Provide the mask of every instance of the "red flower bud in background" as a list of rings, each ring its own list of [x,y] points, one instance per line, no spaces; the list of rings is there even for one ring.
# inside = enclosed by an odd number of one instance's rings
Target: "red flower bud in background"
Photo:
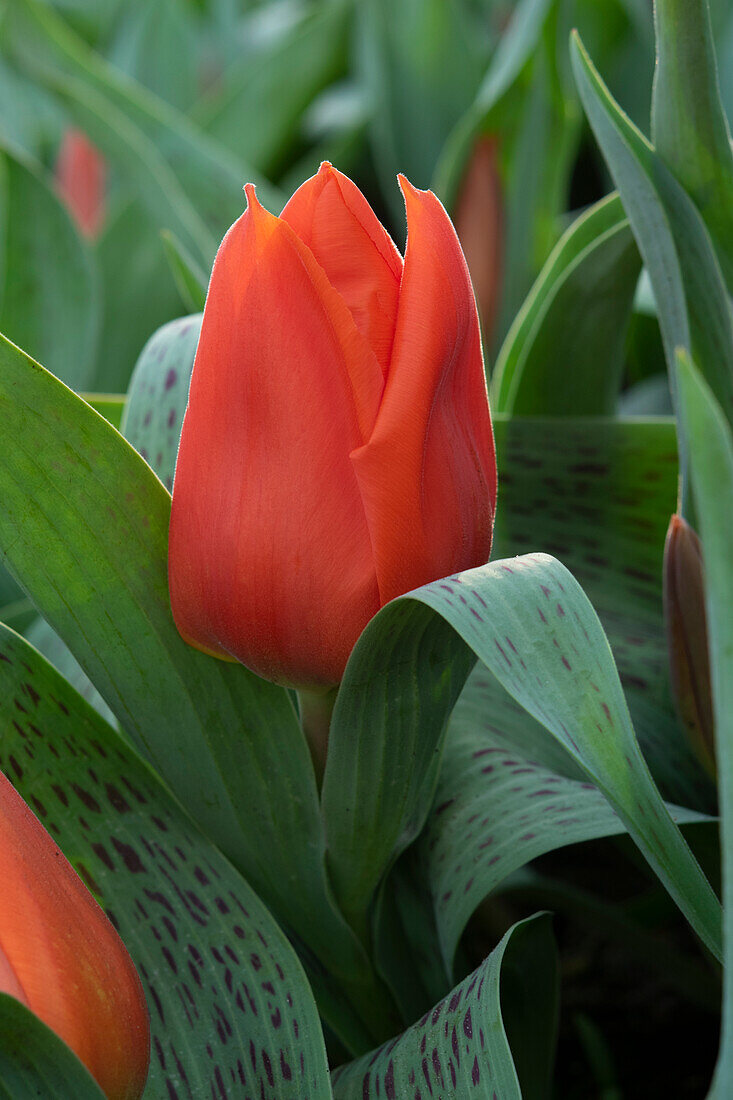
[[[498,166],[498,139],[483,135],[475,144],[455,203],[454,218],[457,233],[466,258],[479,309],[486,343],[491,343],[501,292],[503,241],[503,208],[502,187]]]
[[[81,231],[91,239],[97,236],[104,222],[105,208],[106,160],[81,130],[70,128],[64,135],[57,159],[55,172],[58,191]]]
[[[18,999],[66,1042],[90,1071],[109,1100],[137,1100],[143,1093],[149,1062],[149,1026],[145,998],[137,972],[118,934],[51,838],[4,775],[0,773],[0,991]]]
[[[292,196],[279,218],[265,211],[248,185],[248,208],[223,239],[212,273],[178,455],[170,530],[169,575],[173,614],[182,636],[202,650],[237,659],[265,678],[307,689],[339,683],[352,647],[368,620],[390,599],[437,578],[484,563],[489,557],[496,492],[496,466],[476,307],[466,264],[451,222],[437,198],[399,178],[407,207],[408,243],[404,261],[358,188],[327,163]]]
[[[695,531],[679,515],[673,515],[668,529],[664,557],[664,602],[672,689],[679,714],[695,753],[710,773],[715,775],[715,755],[714,726],[705,601],[704,570],[701,542]]]

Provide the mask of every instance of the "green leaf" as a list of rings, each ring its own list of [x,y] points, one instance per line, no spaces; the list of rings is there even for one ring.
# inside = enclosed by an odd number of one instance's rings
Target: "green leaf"
[[[553,251],[506,338],[492,378],[493,409],[517,415],[614,415],[620,389],[625,336],[641,265],[638,249],[617,195],[601,201],[574,222]]]
[[[0,151],[0,326],[13,340],[30,348],[33,354],[46,360],[51,370],[73,388],[80,389],[89,385],[93,374],[99,323],[99,309],[97,276],[89,249],[79,236],[68,213],[35,167],[7,152]]]
[[[126,396],[107,393],[84,393],[79,395],[115,428],[119,429],[124,412]]]
[[[458,942],[468,920],[482,900],[518,869],[541,855],[567,845],[626,832],[625,825],[595,784],[571,778],[539,763],[522,748],[527,723],[533,721],[521,708],[502,705],[502,689],[488,671],[480,665],[471,676],[451,717],[449,731],[433,810],[417,845],[421,869],[431,886],[444,964],[450,974]],[[705,815],[669,806],[672,819],[679,823],[711,821]]]
[[[304,112],[319,92],[342,74],[346,66],[347,43],[352,13],[351,5],[343,0],[329,0],[307,8],[293,26],[258,49],[243,52],[224,73],[215,91],[200,101],[192,113],[195,121],[225,147],[269,177],[277,177],[298,139]]]
[[[369,0],[359,7],[359,63],[372,105],[371,137],[384,194],[397,220],[403,220],[402,200],[393,183],[397,172],[404,172],[417,187],[428,187],[443,145],[455,122],[470,104],[480,83],[488,43],[481,41],[479,26],[472,26],[465,5],[437,0],[405,0],[396,6],[387,0]]]
[[[126,6],[125,17],[120,23],[109,53],[110,60],[114,65],[144,86],[157,96],[183,111],[189,110],[198,96],[202,57],[201,40],[190,6],[180,0],[156,0],[156,3],[138,3]]]
[[[476,138],[491,117],[491,113],[512,88],[538,47],[545,24],[553,6],[553,0],[520,0],[513,11],[511,23],[500,39],[471,107],[454,127],[444,146],[434,175],[433,186],[450,208],[455,201],[465,165]]]
[[[668,656],[662,604],[662,556],[670,516],[676,505],[678,468],[674,420],[620,422],[602,419],[568,419],[513,418],[495,417],[500,489],[492,552],[498,558],[531,552],[539,547],[561,559],[584,587],[609,637],[639,740],[655,779],[666,799],[699,809],[710,809],[713,787],[697,761],[677,719],[668,684]],[[537,759],[537,744],[529,754]],[[540,733],[539,744],[548,743]]]
[[[704,553],[707,615],[713,701],[716,730],[716,749],[722,824],[725,965],[723,983],[723,1017],[719,1056],[709,1098],[724,1100],[733,1090],[733,694],[733,574],[730,551],[733,536],[733,435],[711,391],[686,355],[680,353],[678,357],[680,396],[686,415],[691,444],[691,467]]]
[[[25,637],[61,674],[64,678],[113,727],[117,728],[117,721],[112,711],[92,683],[66,644],[42,617],[36,614],[23,631]],[[3,618],[4,623],[17,630],[17,626]]]
[[[346,737],[338,724],[324,779],[323,802],[334,887],[353,926],[361,932],[371,877],[381,871],[423,825],[427,801],[434,788],[445,718],[474,654],[485,664],[511,696],[541,724],[607,798],[651,866],[704,943],[719,957],[721,951],[720,904],[663,802],[638,745],[609,645],[595,612],[575,579],[558,561],[544,554],[529,554],[474,569],[424,587],[387,605],[369,624],[357,642],[346,669],[335,712],[351,715],[351,760],[339,743]],[[415,712],[426,724],[425,741],[415,738],[408,717]],[[455,640],[445,631],[448,624],[457,632]],[[371,820],[363,807],[372,807]]]
[[[98,361],[94,378],[94,387],[103,392],[125,392],[137,358],[150,333],[180,312],[180,296],[170,271],[161,237],[154,221],[138,201],[132,201],[114,209],[107,221],[96,249],[103,285],[103,314]]]
[[[733,320],[728,296],[716,255],[700,213],[649,143],[612,100],[576,35],[572,41],[572,61],[582,102],[620,194],[653,286],[672,385],[675,377],[675,348],[680,347],[690,350],[705,370],[706,378],[729,419],[733,422]],[[688,464],[684,428],[681,421],[683,491],[687,481]]]
[[[207,285],[207,279],[202,269],[184,247],[170,231],[164,229],[161,234],[164,250],[180,295],[185,307],[192,312],[202,312],[204,307]]]
[[[39,1096],[47,1100],[67,1100],[72,1096],[77,1100],[104,1100],[104,1094],[84,1065],[64,1042],[24,1005],[5,993],[0,993],[0,1097],[10,1100],[36,1100]]]
[[[172,321],[154,333],[142,350],[131,379],[121,432],[154,470],[169,491],[172,487],[181,429],[187,401],[191,374],[201,325],[201,314]]]
[[[502,1100],[540,1100],[547,1095],[547,1071],[554,1046],[557,982],[554,946],[548,916],[539,915],[514,925],[483,964],[405,1033],[377,1051],[333,1074],[334,1100],[370,1100],[375,1097],[399,1098],[428,1093],[435,1096],[498,1098]],[[517,1048],[523,1053],[521,1076],[512,1055]],[[530,956],[534,965],[529,974],[523,964]],[[534,1065],[528,1064],[526,1043],[534,1056]]]
[[[657,47],[657,61],[652,102],[652,139],[658,152],[696,203],[718,248],[729,291],[733,292],[733,154],[728,123],[721,99],[708,0],[658,0],[654,7]]]
[[[144,1096],[155,1100],[164,1095],[204,1096],[241,1088],[270,1100],[330,1095],[324,1045],[313,996],[293,949],[257,896],[211,842],[203,836],[155,774],[23,639],[0,626],[0,694],[6,703],[0,715],[0,763],[120,932],[144,984],[152,1029],[151,1068]]]
[[[171,497],[141,457],[92,409],[5,340],[0,345],[0,410],[9,445],[0,456],[0,547],[9,566],[54,630],[63,638],[132,741],[152,761],[191,814],[302,943],[323,1012],[351,1049],[362,1049],[394,1023],[390,1001],[333,902],[324,866],[325,841],[311,759],[288,692],[256,677],[241,666],[207,657],[186,644],[177,632],[170,611],[167,577],[167,536]]]
[[[194,253],[203,248],[202,261],[211,266],[211,240],[215,245],[242,210],[241,187],[248,180],[258,183],[261,201],[271,210],[280,210],[284,201],[277,191],[247,166],[200,131],[186,117],[113,68],[90,50],[48,6],[36,0],[21,0],[8,15],[7,40],[20,65],[45,85],[59,91],[94,131],[93,136],[114,162],[124,166],[151,210],[165,216],[158,228],[171,228]]]

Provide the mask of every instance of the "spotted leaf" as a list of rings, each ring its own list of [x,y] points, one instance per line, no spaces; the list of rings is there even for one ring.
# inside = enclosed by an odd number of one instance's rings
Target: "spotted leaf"
[[[537,1100],[546,1095],[554,1045],[557,988],[553,945],[547,915],[540,915],[513,926],[482,965],[401,1036],[358,1061],[333,1073],[334,1100],[426,1100],[430,1097],[475,1097],[493,1100]],[[521,1035],[534,1056],[519,1068],[512,1055],[510,1044]],[[521,1009],[519,1023],[507,1009],[505,999]],[[513,970],[513,988],[507,990],[507,970]],[[531,971],[521,964],[532,957]]]
[[[201,313],[168,322],[151,336],[140,354],[131,379],[121,429],[122,433],[155,471],[168,490],[172,490],[174,472],[182,423],[187,401],[191,374],[201,325]]]
[[[433,809],[417,845],[419,865],[431,888],[445,969],[450,974],[454,953],[467,921],[481,901],[518,869],[541,855],[567,845],[627,832],[623,821],[594,783],[567,777],[527,756],[540,740],[528,740],[523,727],[534,720],[512,701],[483,665],[476,666],[451,717],[449,733]],[[671,806],[669,812],[676,823],[706,822],[712,819],[693,811]]]
[[[243,878],[199,830],[146,764],[25,640],[0,626],[0,695],[8,702],[0,714],[0,767],[19,790],[119,930],[143,981],[151,1019],[152,1061],[145,1097],[187,1100],[238,1093],[276,1100],[319,1100],[329,1094],[325,1052],[314,1000],[299,961],[280,928]]]

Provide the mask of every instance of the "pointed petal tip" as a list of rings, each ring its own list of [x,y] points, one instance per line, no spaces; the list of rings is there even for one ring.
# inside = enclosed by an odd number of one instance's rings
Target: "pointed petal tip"
[[[257,197],[255,185],[251,182],[249,182],[244,185],[243,189],[247,199],[248,209],[261,205]]]

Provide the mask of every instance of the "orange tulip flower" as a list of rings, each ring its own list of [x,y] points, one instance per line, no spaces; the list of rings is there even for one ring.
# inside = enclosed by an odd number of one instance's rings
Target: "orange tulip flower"
[[[51,838],[4,775],[0,774],[0,991],[18,999],[61,1037],[87,1067],[110,1100],[138,1100],[142,1093],[149,1067],[149,1026],[145,998],[137,972],[118,934]]]
[[[218,656],[235,658],[265,678],[313,691],[339,683],[352,647],[369,619],[392,598],[442,576],[486,562],[490,549],[496,493],[496,466],[476,307],[466,264],[452,224],[438,198],[399,179],[407,207],[408,242],[404,261],[356,185],[327,163],[292,196],[279,218],[267,212],[247,185],[248,209],[225,236],[213,267],[178,455],[170,529],[169,574],[172,610],[181,635],[194,645]]]
[[[94,144],[79,130],[70,127],[65,133],[60,147],[55,170],[58,192],[81,231],[88,237],[93,238],[99,234],[105,218],[106,161]]]

